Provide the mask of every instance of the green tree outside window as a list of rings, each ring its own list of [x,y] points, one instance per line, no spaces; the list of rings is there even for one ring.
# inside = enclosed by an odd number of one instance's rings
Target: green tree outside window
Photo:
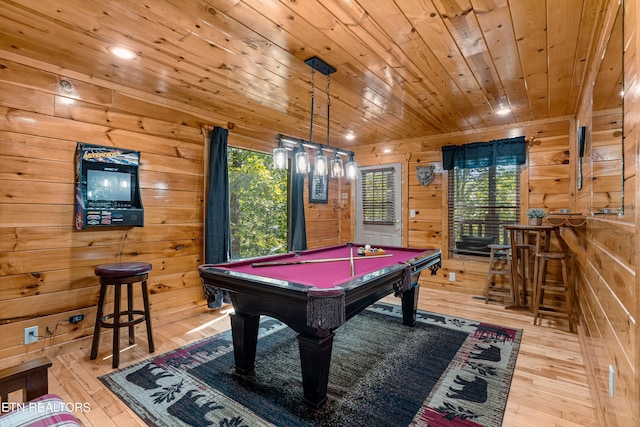
[[[230,215],[231,229],[231,259],[238,259],[287,252],[287,203],[288,199],[287,170],[272,170],[272,155],[231,147],[228,152],[229,168]]]

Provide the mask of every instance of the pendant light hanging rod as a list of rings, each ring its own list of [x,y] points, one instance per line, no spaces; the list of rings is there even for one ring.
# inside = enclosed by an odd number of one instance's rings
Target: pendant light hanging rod
[[[330,123],[330,75],[338,71],[333,67],[317,57],[313,57],[304,61],[306,65],[312,68],[312,92],[311,123],[311,127],[313,122],[314,106],[314,101],[315,83],[314,79],[315,71],[327,76],[327,146],[329,146],[330,138],[329,139]],[[313,140],[310,133],[309,141],[312,142]]]
[[[310,111],[311,109],[310,119],[309,140],[309,141],[313,141],[313,121],[315,106],[315,69],[312,69],[311,80],[312,85],[311,98],[311,106]]]
[[[330,109],[331,105],[330,94],[330,74],[327,74],[327,86],[326,90],[327,100],[327,136],[326,134],[327,140],[327,146],[331,145],[330,144]]]
[[[277,142],[288,143],[292,145],[302,145],[305,147],[312,148],[317,150],[322,149],[326,151],[333,151],[340,155],[351,156],[355,154],[351,151],[335,148],[329,145],[330,140],[329,136],[330,120],[330,75],[338,70],[318,57],[313,57],[304,61],[306,65],[312,68],[312,82],[311,105],[310,136],[308,141],[299,138],[291,137],[280,134],[276,135]],[[327,76],[327,104],[328,108],[327,115],[327,144],[325,145],[314,143],[312,137],[313,117],[315,101],[314,92],[315,94],[315,70]]]

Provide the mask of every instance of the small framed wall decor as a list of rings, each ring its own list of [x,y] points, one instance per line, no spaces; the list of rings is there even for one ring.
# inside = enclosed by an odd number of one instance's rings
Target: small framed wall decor
[[[327,174],[321,175],[315,174],[313,168],[312,168],[309,175],[309,203],[328,203],[328,178]]]

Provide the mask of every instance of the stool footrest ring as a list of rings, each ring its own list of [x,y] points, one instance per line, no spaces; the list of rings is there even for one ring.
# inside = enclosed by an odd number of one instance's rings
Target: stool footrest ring
[[[134,310],[132,311],[125,311],[120,313],[120,316],[126,316],[133,315],[142,316],[135,319],[123,321],[119,323],[118,327],[125,327],[132,326],[136,324],[144,322],[146,319],[146,315],[144,311],[140,310]],[[114,313],[103,316],[100,320],[100,326],[107,328],[115,328],[114,322],[108,322],[108,320],[114,318]]]

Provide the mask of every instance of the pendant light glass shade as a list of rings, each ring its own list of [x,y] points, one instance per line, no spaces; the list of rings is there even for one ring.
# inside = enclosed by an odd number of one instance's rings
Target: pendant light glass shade
[[[314,164],[314,174],[319,176],[323,176],[327,175],[328,167],[328,161],[327,157],[323,153],[322,147],[319,151],[315,157]]]
[[[288,168],[288,157],[287,150],[283,146],[280,140],[277,147],[273,151],[273,169],[278,170],[284,170]]]
[[[304,174],[309,173],[310,168],[309,161],[309,157],[308,153],[303,150],[305,149],[301,147],[299,152],[295,156],[296,172],[300,174]]]
[[[357,176],[357,165],[355,161],[354,160],[353,155],[350,155],[348,161],[345,166],[346,170],[346,178],[350,180],[355,180]]]
[[[343,177],[344,173],[343,161],[336,153],[336,156],[332,159],[331,164],[331,177],[334,178],[339,178]]]

